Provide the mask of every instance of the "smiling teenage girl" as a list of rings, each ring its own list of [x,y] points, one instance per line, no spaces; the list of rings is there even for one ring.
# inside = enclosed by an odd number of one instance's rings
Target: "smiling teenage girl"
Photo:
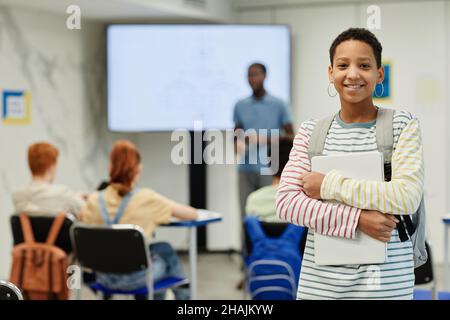
[[[392,177],[390,182],[365,181],[346,178],[334,169],[326,175],[312,172],[308,153],[309,141],[317,120],[309,120],[302,123],[294,142],[289,161],[283,172],[277,196],[277,214],[281,220],[308,227],[309,231],[298,288],[298,299],[412,299],[414,280],[414,266],[411,240],[401,242],[396,227],[397,220],[393,215],[413,214],[419,206],[423,191],[423,170],[422,147],[418,120],[408,112],[396,110],[393,117],[394,148],[392,158]],[[343,32],[335,39],[330,48],[330,65],[328,71],[330,86],[334,86],[339,95],[341,108],[335,117],[328,131],[323,153],[376,151],[377,147],[376,138],[376,123],[378,108],[373,104],[372,95],[376,85],[384,80],[384,71],[381,65],[381,44],[369,30],[352,28]],[[357,229],[378,240],[387,242],[388,260],[385,264],[369,265],[317,266],[314,261],[314,232],[331,236],[353,239]],[[335,199],[338,203],[322,202]]]

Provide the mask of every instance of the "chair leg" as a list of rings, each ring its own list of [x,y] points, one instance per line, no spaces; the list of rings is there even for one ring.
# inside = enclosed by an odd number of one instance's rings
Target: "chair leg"
[[[246,271],[244,273],[244,279],[243,279],[244,281],[242,291],[243,289],[243,300],[247,300],[247,294],[249,293],[247,289],[248,289],[248,279]]]
[[[437,294],[436,285],[434,280],[431,288],[432,296],[432,300],[436,300],[438,299]]]
[[[80,288],[72,290],[73,293],[72,293],[75,300],[82,300],[82,289],[80,284]]]
[[[102,299],[105,300],[111,300],[112,296],[112,295],[104,293],[102,293]]]

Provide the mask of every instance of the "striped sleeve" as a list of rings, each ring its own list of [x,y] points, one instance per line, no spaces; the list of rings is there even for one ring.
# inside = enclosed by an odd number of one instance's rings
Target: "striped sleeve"
[[[422,144],[419,123],[417,119],[414,118],[409,121],[400,134],[398,142],[392,156],[392,176],[390,182],[382,182],[358,180],[347,178],[335,170],[330,171],[325,177],[321,186],[321,199],[335,200],[357,208],[373,210],[377,210],[381,212],[401,215],[402,214],[412,214],[416,212],[422,198],[424,173]]]
[[[309,134],[304,123],[302,125],[294,140],[294,144],[290,154],[290,158],[283,171],[277,192],[276,207],[279,219],[298,225],[307,227],[320,234],[338,237],[342,237],[354,239],[357,225],[361,211],[360,209],[352,207],[339,203],[325,202],[308,197],[303,191],[302,187],[299,183],[299,176],[305,172],[309,172],[311,169],[310,161],[308,155]]]

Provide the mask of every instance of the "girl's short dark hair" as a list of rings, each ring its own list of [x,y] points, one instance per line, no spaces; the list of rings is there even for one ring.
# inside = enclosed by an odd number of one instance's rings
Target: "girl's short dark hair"
[[[381,67],[382,46],[374,34],[370,31],[366,29],[362,28],[350,28],[338,35],[333,42],[329,50],[330,60],[332,66],[333,64],[333,60],[337,46],[341,43],[348,40],[357,40],[363,42],[367,44],[372,48],[377,64],[377,68]]]

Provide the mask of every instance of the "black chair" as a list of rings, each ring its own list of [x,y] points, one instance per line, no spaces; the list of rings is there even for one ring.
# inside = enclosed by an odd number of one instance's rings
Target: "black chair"
[[[120,224],[111,226],[91,226],[80,224],[76,224],[71,229],[71,237],[76,257],[79,264],[82,268],[88,268],[96,272],[122,274],[127,274],[138,271],[147,270],[147,286],[133,290],[118,290],[107,288],[98,283],[89,284],[92,290],[101,292],[107,297],[117,294],[124,294],[138,296],[146,296],[150,299],[153,299],[153,293],[159,291],[187,284],[188,280],[184,278],[172,277],[163,279],[155,283],[153,283],[149,250],[145,237],[141,228],[137,226],[133,225]]]
[[[33,232],[34,236],[36,242],[45,242],[47,238],[49,232],[54,220],[55,216],[35,216],[29,215],[29,217]],[[55,245],[63,250],[69,255],[72,251],[72,246],[70,238],[70,229],[75,221],[75,217],[71,214],[67,214],[65,220],[63,224],[56,240]],[[12,232],[14,245],[24,242],[20,220],[20,216],[17,214],[11,215],[10,221]]]
[[[23,296],[19,288],[12,283],[7,281],[0,280],[0,300],[23,300]]]

